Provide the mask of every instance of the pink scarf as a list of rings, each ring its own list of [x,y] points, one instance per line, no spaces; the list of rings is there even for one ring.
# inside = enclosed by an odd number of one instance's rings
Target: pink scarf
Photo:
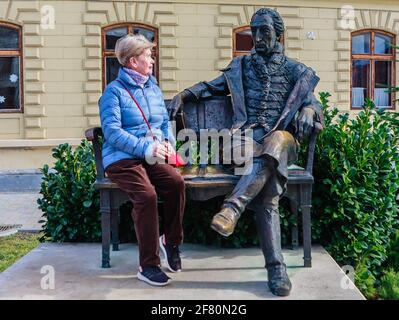
[[[131,69],[124,67],[124,71],[129,74],[135,83],[141,87],[143,87],[146,82],[148,81],[149,77],[150,76],[145,76]]]

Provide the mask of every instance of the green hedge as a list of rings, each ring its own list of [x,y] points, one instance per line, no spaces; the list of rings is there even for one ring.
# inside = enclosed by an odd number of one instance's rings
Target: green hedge
[[[93,187],[96,177],[95,164],[92,146],[87,140],[82,140],[81,144],[74,150],[67,144],[63,144],[53,149],[52,155],[55,160],[54,168],[51,172],[46,164],[41,170],[43,176],[40,192],[43,196],[37,200],[39,207],[43,212],[44,223],[43,228],[45,239],[57,242],[69,241],[74,242],[91,241],[99,241],[101,236],[101,229],[99,209],[99,194]]]
[[[322,94],[321,98],[323,105],[326,123],[326,127],[320,135],[315,154],[315,183],[313,201],[314,206],[313,223],[313,234],[315,240],[321,242],[339,263],[355,266],[360,262],[364,263],[368,270],[377,275],[382,263],[386,260],[390,241],[398,226],[398,207],[396,201],[396,195],[399,184],[399,138],[397,134],[395,124],[399,115],[392,113],[385,113],[376,109],[372,102],[368,101],[363,110],[351,120],[348,114],[339,114],[337,109],[328,108],[328,94]]]

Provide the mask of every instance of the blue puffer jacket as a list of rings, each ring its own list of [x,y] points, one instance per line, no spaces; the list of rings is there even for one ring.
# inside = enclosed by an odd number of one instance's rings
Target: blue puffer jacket
[[[129,94],[120,83],[115,80],[108,85],[99,101],[100,115],[102,128],[105,140],[103,145],[102,154],[104,168],[117,161],[123,159],[143,159],[152,153],[154,142],[151,135],[147,134],[149,130],[137,106],[132,99]],[[162,93],[155,78],[152,75],[142,88],[136,84],[134,80],[121,68],[120,68],[117,80],[122,81],[136,99],[148,120],[154,134],[160,142],[167,139],[174,145],[175,141],[172,131]]]

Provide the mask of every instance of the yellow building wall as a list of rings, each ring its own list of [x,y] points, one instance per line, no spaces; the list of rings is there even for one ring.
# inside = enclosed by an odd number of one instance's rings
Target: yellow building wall
[[[169,1],[44,1],[8,1],[0,0],[0,21],[17,23],[23,27],[24,113],[0,113],[0,170],[36,168],[52,161],[50,148],[65,140],[76,145],[84,135],[84,129],[99,125],[97,101],[101,95],[102,87],[101,27],[122,22],[140,22],[156,27],[159,31],[160,86],[166,98],[172,98],[174,94],[199,81],[212,79],[220,73],[219,69],[227,65],[232,57],[232,30],[237,27],[248,25],[252,14],[259,8],[266,6],[277,9],[281,14],[286,24],[285,43],[287,55],[315,68],[321,79],[316,91],[328,91],[332,94],[331,101],[342,111],[350,111],[350,31],[368,28],[377,28],[398,34],[399,28],[399,1],[373,1],[363,0],[351,1],[355,14],[353,19],[343,7],[347,1],[250,1],[225,0]],[[45,5],[54,7],[55,29],[42,29],[41,24],[43,15],[41,11]],[[315,34],[315,40],[308,39],[306,34],[311,31]]]

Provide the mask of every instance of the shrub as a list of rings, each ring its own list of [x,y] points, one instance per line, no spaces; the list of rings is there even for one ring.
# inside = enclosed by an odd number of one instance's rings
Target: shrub
[[[384,274],[381,279],[380,294],[380,298],[386,300],[399,300],[399,272],[395,272],[393,269],[389,269],[389,270],[384,272]]]
[[[369,271],[367,265],[363,262],[365,261],[359,261],[356,266],[355,271],[355,283],[356,287],[360,290],[367,299],[375,299],[377,295],[376,284],[376,279],[374,275]]]
[[[328,103],[329,93],[322,93],[321,98],[326,121],[325,128],[320,134],[315,153],[314,217],[313,222],[314,237],[324,245],[338,263],[356,266],[362,260],[366,269],[376,275],[380,266],[386,258],[390,240],[397,226],[398,207],[395,198],[399,183],[399,137],[395,134],[397,115],[377,110],[371,101],[367,101],[365,108],[351,121],[348,114],[338,115],[338,110],[329,108]]]
[[[49,171],[49,166],[45,165],[41,170],[43,176],[40,193],[43,195],[37,201],[45,219],[43,227],[44,234],[44,238],[55,242],[72,241],[99,241],[101,234],[100,218],[99,209],[99,195],[93,186],[96,178],[95,163],[91,144],[86,140],[82,140],[81,144],[73,151],[70,145],[66,144],[62,144],[52,150],[53,152],[52,156],[56,159],[53,172]]]
[[[385,262],[386,267],[391,267],[395,269],[395,270],[399,270],[399,230],[397,230],[396,233],[392,239],[390,244],[388,257],[386,263]]]

